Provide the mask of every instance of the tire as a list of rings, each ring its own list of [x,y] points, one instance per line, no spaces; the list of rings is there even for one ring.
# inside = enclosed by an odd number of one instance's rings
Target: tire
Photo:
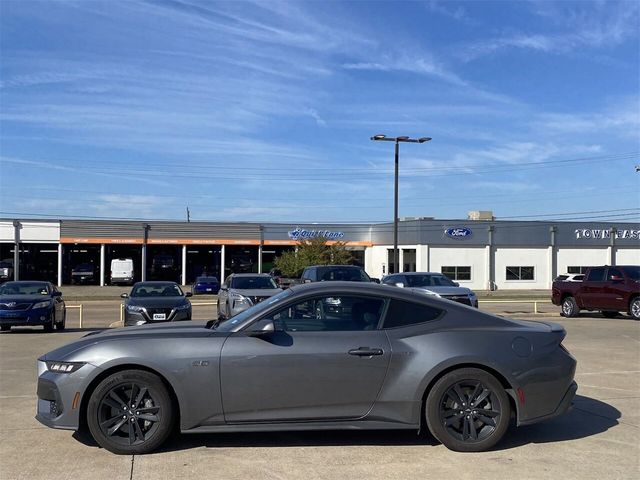
[[[0,331],[10,331],[11,327],[10,325],[4,325],[0,326]]]
[[[48,323],[44,325],[44,331],[48,333],[53,332],[55,323],[55,312],[52,312]]]
[[[613,318],[619,315],[619,312],[617,311],[601,311],[602,315],[607,318]]]
[[[636,320],[640,320],[640,296],[636,296],[630,301],[629,308],[629,315]]]
[[[561,315],[569,318],[579,316],[580,310],[574,297],[569,296],[564,298],[562,302],[561,309]]]
[[[91,394],[87,408],[87,424],[94,439],[100,446],[113,453],[126,455],[151,453],[162,444],[172,432],[175,418],[173,405],[167,388],[158,376],[147,371],[135,370],[125,370],[111,375],[103,380]]]
[[[483,370],[475,368],[464,368],[447,373],[435,383],[426,400],[425,414],[428,427],[433,436],[449,449],[461,452],[478,452],[488,450],[501,440],[509,427],[511,411],[509,399],[505,389],[495,377]],[[470,401],[476,399],[475,405]]]
[[[61,322],[55,324],[55,328],[60,331],[64,330],[66,326],[66,308],[63,312],[63,318]]]

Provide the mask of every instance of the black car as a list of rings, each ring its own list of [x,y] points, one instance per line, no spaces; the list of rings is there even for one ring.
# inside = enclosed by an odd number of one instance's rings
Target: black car
[[[178,285],[174,282],[149,281],[151,282],[139,282],[134,285],[130,294],[123,293],[121,297],[126,299],[125,304],[124,326],[130,326],[143,325],[149,323],[169,322],[185,320],[191,320],[192,311],[191,302],[185,297],[192,297],[191,291],[184,293]]]
[[[60,291],[51,282],[37,281],[9,281],[0,286],[0,330],[5,331],[10,330],[12,326],[43,326],[45,331],[49,332],[56,328],[60,330],[65,329],[66,315],[66,307]]]
[[[83,284],[93,282],[94,278],[94,266],[90,263],[81,263],[72,269],[71,277],[72,283],[77,284]]]

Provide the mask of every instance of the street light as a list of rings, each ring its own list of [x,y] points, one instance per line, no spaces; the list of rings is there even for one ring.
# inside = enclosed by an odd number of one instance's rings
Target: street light
[[[376,141],[388,141],[395,142],[395,166],[394,189],[394,247],[393,251],[394,265],[394,270],[395,270],[399,270],[398,234],[398,181],[399,159],[399,142],[418,143],[424,143],[433,139],[430,137],[422,137],[414,139],[407,136],[391,137],[387,137],[383,134],[378,134],[371,137],[371,140]],[[396,271],[392,273],[397,273]]]

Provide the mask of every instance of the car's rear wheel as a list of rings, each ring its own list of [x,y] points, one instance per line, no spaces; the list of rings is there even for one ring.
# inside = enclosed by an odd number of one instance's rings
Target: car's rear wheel
[[[607,318],[613,318],[619,315],[619,312],[615,311],[602,311],[602,315]]]
[[[1,326],[0,327],[0,331],[8,331],[12,328],[11,327],[10,325],[3,325]]]
[[[631,300],[629,307],[629,314],[636,320],[640,320],[640,297],[636,297]]]
[[[563,316],[568,317],[575,317],[579,315],[580,310],[574,297],[569,296],[565,298],[562,302],[562,310],[561,312]]]
[[[496,378],[487,372],[476,368],[466,368],[449,372],[438,380],[429,393],[426,403],[426,416],[427,424],[433,436],[449,449],[462,452],[475,452],[484,451],[494,446],[503,437],[509,426],[511,409],[508,397],[504,388]]]
[[[174,411],[169,392],[161,379],[156,375],[149,372],[137,370],[126,370],[111,375],[103,380],[92,393],[87,408],[87,423],[92,436],[100,446],[116,454],[142,454],[151,452],[163,443],[170,434],[173,427]]]

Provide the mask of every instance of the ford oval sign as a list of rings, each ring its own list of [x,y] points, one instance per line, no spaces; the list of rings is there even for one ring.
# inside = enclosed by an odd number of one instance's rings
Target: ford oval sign
[[[472,236],[472,230],[468,228],[464,227],[455,227],[453,228],[449,228],[445,230],[445,234],[449,237],[455,239],[464,239]]]

